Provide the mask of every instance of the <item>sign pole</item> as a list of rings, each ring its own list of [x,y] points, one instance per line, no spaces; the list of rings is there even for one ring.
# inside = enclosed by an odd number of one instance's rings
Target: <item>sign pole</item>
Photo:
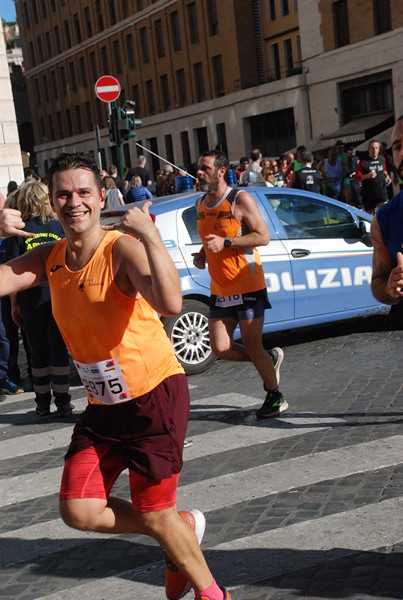
[[[117,165],[120,179],[123,179],[124,175],[124,168],[123,157],[122,142],[121,138],[119,134],[118,125],[118,105],[117,101],[114,101],[109,104],[110,118],[113,121],[116,128],[116,140],[115,140],[117,155]]]
[[[104,169],[103,168],[102,162],[101,147],[101,139],[99,125],[96,125],[95,131],[96,143],[97,147],[98,161],[100,170]]]

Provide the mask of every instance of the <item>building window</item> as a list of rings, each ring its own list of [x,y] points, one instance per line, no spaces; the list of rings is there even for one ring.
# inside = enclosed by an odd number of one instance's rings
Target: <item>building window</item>
[[[52,51],[51,38],[50,33],[48,30],[45,35],[46,47],[47,55],[47,59],[50,59],[52,56],[53,55]]]
[[[133,37],[131,33],[125,36],[126,54],[126,60],[129,67],[135,67],[135,54],[134,50]]]
[[[50,134],[50,140],[53,141],[55,140],[55,134],[53,118],[53,114],[51,113],[52,114],[48,114],[47,118],[49,126]]]
[[[44,91],[44,95],[46,103],[50,102],[49,101],[49,90],[47,77],[45,74],[43,77],[43,83],[42,88]]]
[[[58,25],[56,25],[54,29],[54,35],[57,53],[61,53],[62,52],[61,41],[60,30]]]
[[[165,136],[165,155],[168,161],[169,161],[174,164],[174,160],[173,143],[172,136],[173,135],[169,134]]]
[[[37,45],[39,56],[39,61],[42,62],[44,61],[44,56],[43,51],[42,40],[39,36],[37,39]]]
[[[288,38],[283,41],[283,43],[284,59],[286,71],[286,75],[289,76],[293,74],[294,65],[293,64],[293,59],[292,42],[291,38]]]
[[[196,97],[196,101],[199,102],[203,101],[205,99],[205,95],[203,75],[202,63],[200,62],[195,64],[193,68],[194,74],[195,89]]]
[[[277,80],[281,79],[281,71],[279,51],[279,47],[278,43],[276,43],[271,45],[271,63],[272,67],[271,76],[272,80]]]
[[[289,15],[289,4],[288,0],[281,0],[281,14],[283,17]]]
[[[216,125],[217,139],[217,147],[218,151],[227,153],[227,145],[226,130],[225,123],[219,123]]]
[[[207,11],[209,26],[209,32],[210,36],[214,36],[218,34],[218,26],[217,7],[216,0],[208,0],[207,7]]]
[[[69,24],[67,20],[65,20],[63,24],[64,29],[65,43],[64,49],[66,50],[70,49],[72,45],[71,42],[70,29]]]
[[[46,142],[46,132],[44,119],[42,116],[40,119],[40,135],[43,142]]]
[[[108,50],[106,46],[102,46],[100,49],[100,58],[101,66],[100,64],[103,73],[109,73],[109,59]]]
[[[76,131],[78,135],[79,134],[82,133],[83,130],[82,125],[81,114],[81,110],[80,105],[76,105],[75,108]]]
[[[177,51],[181,50],[181,42],[179,24],[179,19],[177,11],[170,13],[171,36],[173,51]]]
[[[178,98],[178,102],[179,106],[185,106],[187,102],[186,82],[185,73],[184,69],[180,69],[176,71],[176,78]]]
[[[79,58],[79,64],[80,80],[82,84],[83,87],[86,88],[88,87],[88,81],[86,65],[85,59],[84,55]]]
[[[100,0],[95,0],[94,4],[95,14],[97,15],[98,25],[98,32],[102,32],[104,31],[104,27],[103,14]]]
[[[27,2],[24,2],[23,5],[23,15],[26,27],[28,30],[30,27],[30,20],[29,13],[28,9]]]
[[[78,91],[77,90],[77,81],[76,77],[75,66],[74,62],[70,62],[69,65],[69,76],[71,84],[72,90],[74,92]]]
[[[40,106],[42,104],[40,88],[39,81],[40,80],[36,79],[34,80],[35,96],[35,103]]]
[[[142,27],[140,30],[140,44],[142,56],[142,60],[143,64],[145,64],[149,62],[149,54],[148,47],[147,32],[146,27]]]
[[[136,115],[138,115],[141,113],[141,109],[140,96],[138,86],[137,84],[136,84],[132,86],[132,99],[134,100],[135,104]]]
[[[221,54],[212,58],[212,65],[214,81],[215,93],[217,97],[225,95],[224,83]]]
[[[42,17],[46,19],[47,17],[47,11],[46,4],[45,0],[41,0],[41,3]]]
[[[129,16],[129,0],[121,0],[121,10],[122,18],[125,19]]]
[[[54,0],[50,0],[50,6],[51,12],[55,13],[54,12],[56,11],[56,1]]]
[[[64,136],[62,120],[62,116],[60,111],[57,111],[56,113],[56,117],[57,137],[59,138],[63,138]]]
[[[350,43],[347,0],[337,0],[333,5],[334,26],[335,34],[335,45],[337,48],[342,47]]]
[[[62,65],[59,70],[59,79],[61,86],[61,90],[65,91],[66,89],[66,82],[65,69]]]
[[[29,53],[31,60],[32,67],[33,66],[37,65],[36,64],[34,48],[34,46],[32,42],[29,42],[29,47],[30,51]]]
[[[34,20],[38,25],[38,21],[39,23],[37,8],[36,3],[35,1],[31,3],[31,4],[33,11]]]
[[[88,100],[85,104],[85,118],[86,122],[88,125],[88,129],[91,130],[94,128],[93,116],[91,108],[91,104]]]
[[[386,112],[390,113],[394,111],[392,77],[390,70],[385,73],[358,79],[340,84],[343,120],[344,123],[356,118],[362,117],[371,114]]]
[[[208,150],[209,148],[208,136],[206,127],[202,127],[200,128],[196,128],[195,131],[196,138],[198,150],[199,155],[203,152]]]
[[[154,27],[155,37],[157,56],[161,58],[165,56],[164,43],[162,26],[162,22],[160,18],[154,22]]]
[[[180,134],[181,139],[182,155],[183,159],[183,163],[187,168],[191,163],[191,159],[190,148],[188,132],[183,130]]]
[[[268,16],[269,20],[273,21],[276,20],[276,9],[275,0],[268,0]]]
[[[90,9],[87,5],[85,8],[84,6],[84,21],[86,25],[86,29],[87,35],[88,38],[92,37],[93,33],[92,26],[92,19],[90,13]]]
[[[163,111],[167,111],[170,110],[171,106],[170,100],[169,87],[168,76],[165,74],[160,77],[161,96],[162,100],[162,105]]]
[[[81,34],[81,30],[79,18],[78,13],[74,14],[73,19],[75,29],[76,43],[81,43],[82,39]]]
[[[391,23],[391,11],[390,0],[373,0],[374,18],[374,26],[375,34],[378,35],[391,31],[392,28]]]
[[[50,75],[51,77],[51,82],[52,92],[53,98],[57,99],[58,97],[58,89],[56,77],[56,73],[55,71],[51,71]]]
[[[199,33],[198,28],[197,11],[196,4],[197,3],[193,2],[187,6],[188,22],[189,28],[190,40],[191,44],[199,43]]]
[[[110,23],[111,25],[115,25],[117,21],[116,16],[115,4],[115,0],[109,0],[109,11]]]
[[[120,74],[121,72],[122,74],[122,65],[121,60],[120,47],[119,40],[115,40],[112,44],[113,51],[114,65],[115,70],[116,68],[116,73]]]
[[[95,84],[95,83],[98,78],[98,72],[97,61],[95,52],[91,52],[89,55],[90,66],[90,70],[93,83]]]
[[[67,109],[65,114],[66,116],[67,132],[66,132],[68,137],[72,136],[73,134],[73,128],[72,123],[71,110],[69,109]]]
[[[154,97],[153,84],[152,80],[148,80],[147,82],[146,80],[146,93],[148,104],[148,113],[151,115],[155,113],[155,104]]]

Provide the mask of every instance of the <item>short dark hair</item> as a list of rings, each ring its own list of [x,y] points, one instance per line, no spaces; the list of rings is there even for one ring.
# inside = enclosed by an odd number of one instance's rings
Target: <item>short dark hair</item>
[[[220,168],[225,168],[227,171],[229,168],[229,160],[227,154],[223,152],[218,152],[215,150],[209,150],[201,153],[200,157],[211,157],[214,159],[214,163],[215,167]]]
[[[53,188],[53,177],[58,172],[65,171],[71,169],[85,169],[91,171],[100,190],[103,186],[100,174],[99,166],[91,156],[83,153],[61,153],[52,163],[48,172],[48,183],[50,196],[52,194]]]
[[[260,158],[262,157],[262,152],[258,149],[253,149],[251,153],[251,157],[252,161],[256,161]]]
[[[12,180],[8,182],[7,189],[7,193],[9,194],[15,191],[16,190],[18,190],[18,185],[16,181]]]
[[[305,151],[306,151],[306,147],[302,145],[301,145],[297,147],[296,152],[301,152],[301,153]]]
[[[311,152],[307,151],[303,151],[301,154],[301,161],[304,163],[313,162],[313,155]]]
[[[240,160],[240,164],[244,162],[249,162],[249,158],[247,157],[241,157]]]

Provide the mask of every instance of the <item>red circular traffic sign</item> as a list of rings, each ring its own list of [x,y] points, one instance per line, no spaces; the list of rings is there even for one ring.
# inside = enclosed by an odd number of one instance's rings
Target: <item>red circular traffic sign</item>
[[[121,91],[121,87],[119,82],[114,76],[106,75],[99,78],[95,84],[95,91],[96,95],[101,101],[106,102],[111,102],[116,101],[119,96]]]

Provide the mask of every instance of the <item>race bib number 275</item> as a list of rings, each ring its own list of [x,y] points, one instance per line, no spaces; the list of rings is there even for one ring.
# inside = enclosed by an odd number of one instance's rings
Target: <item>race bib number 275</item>
[[[77,371],[90,399],[95,400],[104,404],[112,404],[124,402],[130,399],[129,391],[120,367],[119,362],[115,359],[108,359],[100,362],[88,364],[75,361]]]

